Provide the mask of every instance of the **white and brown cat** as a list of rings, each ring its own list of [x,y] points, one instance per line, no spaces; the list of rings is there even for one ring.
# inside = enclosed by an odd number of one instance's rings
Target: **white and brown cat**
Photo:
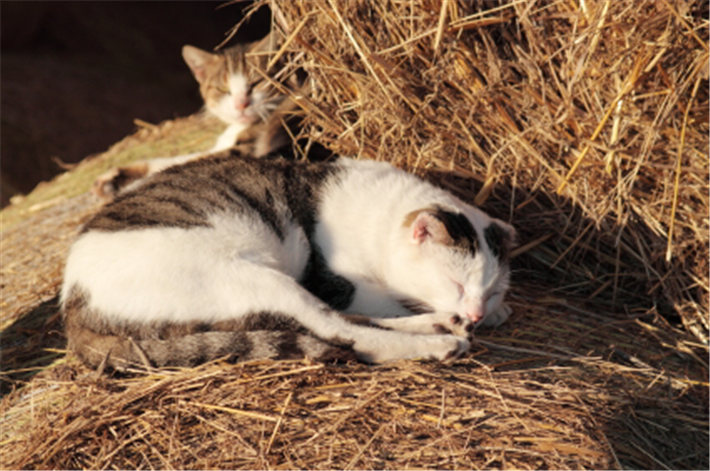
[[[268,69],[268,64],[278,44],[276,33],[272,32],[260,41],[237,45],[215,53],[211,53],[190,45],[184,45],[182,52],[183,57],[200,87],[200,93],[204,101],[204,109],[228,125],[209,151],[140,161],[110,170],[97,178],[92,189],[93,193],[103,198],[112,198],[118,191],[132,183],[158,171],[228,149],[238,144],[242,146],[241,151],[259,158],[289,144],[300,123],[295,103],[271,83],[276,81],[285,89],[294,92],[303,88],[305,79],[299,71],[286,70],[283,59]],[[269,73],[270,80],[265,79],[263,73]]]
[[[139,187],[121,193],[88,222],[69,252],[60,300],[70,348],[89,364],[123,369],[135,366],[187,366],[222,357],[232,359],[312,357],[320,359],[350,357],[374,363],[413,358],[445,359],[466,353],[474,325],[499,325],[511,314],[503,300],[509,284],[508,256],[515,229],[425,181],[385,163],[341,158],[331,163],[306,163],[280,159],[256,159],[232,150],[172,167],[145,179]]]

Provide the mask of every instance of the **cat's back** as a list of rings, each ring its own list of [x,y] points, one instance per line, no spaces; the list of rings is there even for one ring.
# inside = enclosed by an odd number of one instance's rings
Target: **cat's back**
[[[179,228],[186,229],[211,226],[210,220],[217,214],[249,214],[259,217],[269,224],[279,236],[283,235],[285,219],[293,219],[298,223],[309,227],[314,223],[316,207],[325,182],[340,171],[338,166],[330,164],[312,164],[291,161],[279,158],[259,159],[242,155],[236,149],[169,168],[142,181],[137,186],[126,191],[104,207],[85,227],[83,232],[92,231],[116,231],[155,228]]]
[[[231,152],[197,160],[151,176],[104,207],[85,227],[70,251],[66,266],[62,299],[68,299],[73,288],[80,288],[92,301],[94,308],[126,321],[135,322],[148,313],[155,319],[191,319],[198,313],[217,317],[230,310],[229,288],[224,283],[237,270],[247,274],[250,264],[272,268],[295,279],[300,278],[310,255],[310,234],[315,224],[321,189],[330,176],[337,174],[337,167],[327,164],[302,164],[279,159],[254,159]]]

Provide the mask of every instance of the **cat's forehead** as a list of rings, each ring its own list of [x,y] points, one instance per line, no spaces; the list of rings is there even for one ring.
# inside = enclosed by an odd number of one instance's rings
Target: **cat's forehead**
[[[481,249],[485,251],[488,256],[492,256],[499,264],[505,264],[508,260],[510,248],[512,246],[515,235],[512,227],[502,221],[493,218],[479,209],[468,205],[464,210],[467,218],[475,229],[480,245]]]
[[[434,207],[432,215],[442,223],[450,238],[446,243],[449,248],[453,249],[455,253],[459,252],[462,257],[476,259],[480,257],[487,258],[493,258],[498,264],[507,263],[508,249],[511,244],[512,234],[504,227],[502,222],[494,219],[476,208],[467,206],[461,212],[440,207]]]
[[[462,252],[462,256],[474,257],[479,249],[479,241],[477,233],[470,220],[462,213],[448,210],[436,205],[431,214],[442,223],[450,238],[447,242],[446,245],[454,249],[458,252]]]
[[[268,59],[268,53],[262,51],[256,50],[257,45],[253,44],[239,44],[226,49],[222,51],[221,55],[223,59],[223,64],[232,72],[249,72],[249,69],[254,66],[264,68]]]
[[[237,44],[224,49],[223,48],[220,52],[222,56],[228,59],[233,59],[238,57],[245,56],[249,49],[248,44]]]
[[[221,56],[222,60],[221,62],[222,67],[226,68],[229,72],[234,73],[242,72],[246,65],[246,57],[247,49],[245,45],[240,44],[229,48],[222,51]]]

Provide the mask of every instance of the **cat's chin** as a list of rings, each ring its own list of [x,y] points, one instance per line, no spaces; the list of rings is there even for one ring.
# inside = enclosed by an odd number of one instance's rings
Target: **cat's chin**
[[[253,115],[255,116],[243,116],[237,119],[237,123],[242,124],[248,124],[250,125],[255,123],[259,120],[257,115]]]
[[[252,125],[257,123],[259,121],[258,116],[241,115],[239,116],[233,116],[226,120],[225,120],[228,124],[232,124],[244,126],[245,128]]]
[[[257,123],[259,120],[258,114],[249,112],[239,113],[231,110],[227,111],[217,108],[208,108],[210,112],[228,125],[239,125],[245,128]]]

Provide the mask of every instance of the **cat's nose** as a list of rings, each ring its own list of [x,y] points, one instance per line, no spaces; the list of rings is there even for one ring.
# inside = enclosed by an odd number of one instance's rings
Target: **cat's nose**
[[[466,310],[465,314],[473,323],[477,323],[483,320],[485,316],[485,311],[483,307],[477,307],[473,308],[470,308]]]
[[[247,97],[243,97],[241,98],[235,98],[234,103],[235,108],[240,111],[244,111],[249,105],[251,100]]]
[[[471,295],[464,296],[462,307],[461,305],[462,314],[468,318],[474,323],[480,322],[484,318],[486,313],[485,311],[486,307],[484,302],[480,297]]]

